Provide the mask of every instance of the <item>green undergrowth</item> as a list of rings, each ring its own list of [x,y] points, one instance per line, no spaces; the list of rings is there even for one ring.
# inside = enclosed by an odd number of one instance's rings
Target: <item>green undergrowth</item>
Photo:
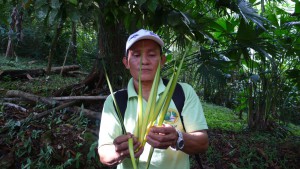
[[[14,80],[9,77],[3,77],[0,83],[0,95],[3,97],[8,90],[18,90],[42,96],[51,96],[52,93],[62,87],[77,83],[85,77],[81,76],[72,77],[68,76],[62,76],[58,74],[51,74],[32,78],[31,80],[26,79]],[[37,69],[41,69],[46,68],[47,64],[46,64],[45,60],[38,59],[24,58],[6,58],[0,54],[0,71],[7,70],[20,70]]]
[[[24,58],[20,57],[16,57],[6,58],[2,55],[0,55],[0,70],[9,70],[13,69],[14,70],[31,69],[45,68],[47,64],[46,63],[46,62],[40,59]]]
[[[204,113],[206,118],[209,129],[220,129],[228,131],[233,131],[238,132],[243,130],[246,126],[246,118],[240,119],[238,117],[232,110],[225,107],[219,106],[216,105],[203,102],[202,104]]]
[[[51,96],[52,92],[53,92],[65,86],[66,86],[78,83],[84,77],[70,77],[53,74],[54,75],[49,75],[41,76],[32,80],[17,80],[11,81],[9,80],[1,81],[0,86],[2,94],[8,90],[18,90],[34,94],[41,96],[48,97],[46,96]]]
[[[204,112],[207,122],[209,128],[208,132],[209,138],[209,147],[206,153],[200,155],[204,168],[216,168],[249,169],[259,168],[263,169],[268,168],[272,168],[297,169],[300,163],[299,159],[300,157],[300,127],[290,123],[286,125],[277,125],[280,126],[271,131],[251,131],[247,129],[247,118],[239,119],[239,117],[231,110],[224,107],[202,102]],[[192,160],[192,168],[196,169],[197,167],[196,161]]]

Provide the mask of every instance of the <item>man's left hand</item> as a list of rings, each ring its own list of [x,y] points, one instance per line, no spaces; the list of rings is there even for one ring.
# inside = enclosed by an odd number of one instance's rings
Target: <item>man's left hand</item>
[[[172,126],[168,124],[166,124],[160,127],[154,126],[151,127],[147,136],[147,143],[151,145],[152,147],[162,149],[166,149],[170,146],[174,147],[176,144],[178,137],[178,135],[176,129]]]

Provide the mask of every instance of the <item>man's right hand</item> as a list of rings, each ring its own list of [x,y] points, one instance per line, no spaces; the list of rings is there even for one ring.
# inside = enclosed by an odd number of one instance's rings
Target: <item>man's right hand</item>
[[[116,138],[115,139],[113,143],[115,146],[115,150],[117,153],[119,157],[119,161],[120,159],[121,161],[125,158],[130,158],[129,148],[128,143],[128,139],[133,138],[133,143],[135,155],[135,158],[137,158],[141,155],[143,151],[143,147],[139,147],[141,146],[141,144],[135,136],[130,133],[125,134],[127,135],[122,135]],[[140,148],[140,149],[139,150],[137,149]]]
[[[141,144],[135,136],[130,133],[125,134],[127,135],[121,135],[114,139],[113,144],[114,145],[102,145],[99,149],[100,160],[101,162],[102,163],[109,166],[114,166],[119,164],[126,158],[130,158],[129,148],[128,144],[128,140],[129,138],[133,138],[133,145],[135,154],[135,158],[138,158],[142,153],[144,149],[142,146],[141,148]]]

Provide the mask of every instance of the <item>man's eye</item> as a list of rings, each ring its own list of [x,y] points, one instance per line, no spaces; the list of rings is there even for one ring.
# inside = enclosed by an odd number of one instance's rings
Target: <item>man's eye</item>
[[[157,55],[154,53],[149,53],[150,58],[151,57],[155,57]]]

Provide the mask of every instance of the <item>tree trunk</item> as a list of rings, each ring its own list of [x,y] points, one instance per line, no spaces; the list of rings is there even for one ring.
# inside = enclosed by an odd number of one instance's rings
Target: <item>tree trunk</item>
[[[94,63],[93,68],[89,74],[84,80],[77,84],[65,87],[57,91],[52,95],[57,96],[67,96],[72,92],[73,95],[85,93],[91,91],[90,95],[95,95],[99,94],[99,90],[103,90],[103,85],[105,81],[104,70],[103,71],[102,59],[108,71],[108,75],[115,90],[119,89],[127,85],[128,80],[129,76],[123,64],[122,63],[122,59],[125,53],[125,48],[127,36],[125,32],[125,27],[123,23],[106,23],[105,17],[100,14],[98,14],[99,17],[97,23],[97,34],[99,51],[98,54],[93,62]],[[99,10],[106,8],[102,6]]]
[[[14,7],[12,12],[11,15],[10,29],[8,35],[8,44],[5,57],[7,58],[8,57],[12,57],[14,53],[13,46],[13,37],[12,39],[14,32],[17,20],[18,12],[17,7]]]
[[[12,57],[14,53],[12,39],[10,36],[9,34],[9,37],[8,44],[5,57],[8,58],[8,57]]]
[[[252,95],[253,95],[253,85],[251,81],[248,85],[248,89],[249,87],[248,92],[248,126],[250,129],[254,127],[255,125],[253,120],[254,112],[253,113],[254,105],[253,107],[254,103],[253,104],[254,100],[254,99]]]
[[[51,46],[48,57],[48,64],[47,66],[46,73],[49,74],[51,70],[52,64],[52,59],[55,54],[56,50],[56,48],[58,40],[59,37],[62,32],[63,24],[64,22],[62,18],[61,21],[58,23],[55,35],[52,41]]]
[[[72,22],[72,33],[71,48],[71,54],[72,60],[74,64],[77,64],[77,36],[76,23],[74,22]]]
[[[105,18],[100,15],[98,22],[98,39],[99,55],[98,55],[92,70],[85,80],[83,80],[86,85],[86,81],[94,82],[93,86],[88,86],[94,88],[99,88],[104,84],[105,78],[103,71],[102,60],[103,59],[106,67],[107,67],[109,75],[108,75],[115,90],[116,89],[124,87],[127,83],[128,77],[126,77],[125,69],[122,63],[122,59],[125,53],[125,46],[127,37],[125,33],[125,29],[124,24],[120,23],[113,25],[105,23]]]

